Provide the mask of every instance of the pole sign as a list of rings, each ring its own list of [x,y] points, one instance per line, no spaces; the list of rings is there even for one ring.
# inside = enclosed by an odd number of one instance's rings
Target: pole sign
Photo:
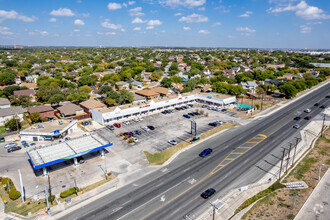
[[[191,134],[195,134],[193,135],[196,136],[197,130],[197,125],[195,121],[191,121]]]

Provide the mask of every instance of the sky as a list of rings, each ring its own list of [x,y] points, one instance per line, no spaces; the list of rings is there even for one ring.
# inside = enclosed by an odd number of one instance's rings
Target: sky
[[[330,0],[324,0],[136,0],[114,1],[95,0],[0,0],[0,45],[53,46],[85,46],[134,47],[155,46],[178,47],[214,47],[247,48],[295,48],[330,49]]]

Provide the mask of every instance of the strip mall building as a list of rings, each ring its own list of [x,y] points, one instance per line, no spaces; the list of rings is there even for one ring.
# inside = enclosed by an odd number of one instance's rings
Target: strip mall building
[[[127,118],[143,115],[148,113],[162,110],[177,106],[184,104],[197,102],[202,103],[224,107],[226,105],[232,104],[236,103],[236,98],[237,97],[214,93],[210,93],[208,94],[195,94],[187,96],[183,96],[179,95],[174,98],[170,98],[170,97],[157,100],[152,100],[148,103],[143,103],[145,104],[135,106],[133,105],[127,105],[118,107],[106,108],[101,109],[97,110],[92,109],[92,119],[101,124],[104,124]]]

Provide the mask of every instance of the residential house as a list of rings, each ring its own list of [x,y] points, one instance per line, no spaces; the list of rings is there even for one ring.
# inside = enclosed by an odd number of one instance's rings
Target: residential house
[[[256,91],[256,89],[258,86],[255,81],[249,81],[245,82],[241,82],[240,85],[244,88],[242,89],[246,89],[251,93],[255,93]]]
[[[320,72],[318,71],[308,70],[310,71],[306,71],[306,74],[312,74],[313,76],[313,77],[317,78],[319,76]]]
[[[97,110],[108,107],[103,103],[103,102],[95,100],[96,99],[89,99],[85,101],[84,101],[79,104],[86,112],[91,112],[93,108],[94,109]]]
[[[0,98],[0,109],[6,108],[10,108],[11,104],[10,106],[10,101],[6,98]]]
[[[122,81],[120,81],[115,84],[117,85],[119,90],[124,89],[129,89],[129,83]]]
[[[233,67],[232,70],[236,73],[238,73],[240,71],[240,67]]]
[[[144,97],[148,99],[155,98],[159,97],[159,93],[158,93],[152,89],[145,89],[136,91],[135,90],[135,94],[137,94]]]
[[[183,90],[184,88],[182,83],[174,83],[174,81],[171,85],[173,90],[178,93],[179,92]]]
[[[158,62],[154,63],[154,66],[157,67],[161,67],[162,66],[162,62],[160,61],[156,61]]]
[[[49,105],[40,105],[42,106],[29,107],[27,111],[28,111],[29,114],[36,113],[34,112],[39,112],[40,116],[41,119],[48,118],[46,119],[51,119],[55,118],[54,111],[54,109]]]
[[[132,85],[132,88],[142,88],[142,86],[143,82],[138,81],[134,80],[130,80],[125,82]]]
[[[38,80],[39,75],[29,75],[31,76],[26,76],[25,78],[25,82],[32,83],[37,83],[37,78]]]
[[[172,94],[173,92],[173,91],[167,88],[163,87],[155,87],[157,88],[153,88],[153,92],[154,91],[160,94],[160,96],[168,96]]]
[[[168,59],[169,62],[171,62],[175,61],[175,57],[174,56],[170,56]]]
[[[243,61],[242,58],[238,57],[236,57],[232,60],[235,62],[239,62]]]
[[[61,115],[63,117],[67,117],[76,116],[84,113],[84,112],[83,108],[79,106],[72,103],[67,103],[69,104],[66,104],[58,108],[57,109]]]
[[[278,79],[265,79],[264,81],[264,85],[273,85],[271,84],[279,85],[277,84],[281,81]]]
[[[10,120],[11,119],[16,116],[16,119],[20,121],[23,121],[23,113],[26,112],[26,109],[25,109],[20,106],[14,106],[16,107],[4,108],[0,109],[0,125],[3,126],[5,125],[6,121]]]
[[[14,95],[19,96],[27,96],[31,97],[32,101],[35,101],[35,91],[32,89],[26,89],[24,90],[15,90],[13,93]]]
[[[240,69],[243,70],[245,72],[247,72],[251,70],[248,66],[242,65],[241,64]]]
[[[178,75],[182,78],[182,83],[183,83],[189,80],[189,76],[187,75],[180,74],[182,75]]]
[[[224,72],[223,76],[229,78],[235,79],[236,75],[235,71],[234,71],[231,69],[225,69]]]

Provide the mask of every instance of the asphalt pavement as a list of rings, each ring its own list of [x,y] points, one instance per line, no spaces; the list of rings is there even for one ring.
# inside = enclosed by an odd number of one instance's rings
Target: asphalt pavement
[[[303,119],[307,114],[314,117],[324,109],[313,105],[317,102],[329,105],[329,99],[324,98],[330,90],[330,85],[327,84],[283,108],[267,117],[256,120],[244,126],[234,128],[207,140],[181,155],[167,166],[130,184],[125,186],[110,194],[103,197],[97,201],[72,212],[60,219],[181,219],[185,216],[207,207],[212,200],[224,195],[231,189],[253,183],[258,180],[263,172],[270,170],[272,166],[265,167],[262,173],[252,173],[247,176],[247,172],[260,161],[276,149],[280,151],[281,144],[294,135],[298,135],[299,130],[292,127],[298,122],[302,128],[310,121]],[[218,192],[208,201],[200,197],[201,193],[212,186]],[[214,151],[208,158],[198,158],[198,152],[207,147],[211,147]],[[301,120],[297,122],[292,119],[298,115],[302,116]],[[312,112],[308,114],[302,111],[306,108],[310,108]]]

